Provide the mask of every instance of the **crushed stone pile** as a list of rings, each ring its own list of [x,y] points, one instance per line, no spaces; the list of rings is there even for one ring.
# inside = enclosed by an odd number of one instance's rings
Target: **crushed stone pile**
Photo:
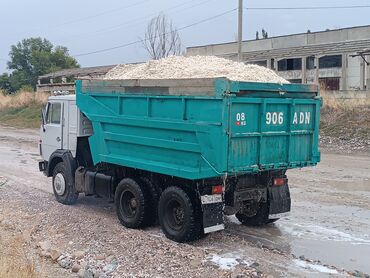
[[[116,66],[106,74],[105,79],[175,79],[198,78],[210,78],[225,77],[234,81],[259,82],[279,83],[282,84],[290,82],[279,76],[273,71],[267,68],[261,66],[236,62],[226,59],[213,56],[172,56],[159,60],[152,60],[145,63],[137,64],[125,64]]]

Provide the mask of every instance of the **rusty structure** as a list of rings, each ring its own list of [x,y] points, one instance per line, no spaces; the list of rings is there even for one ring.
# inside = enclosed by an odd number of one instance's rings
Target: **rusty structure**
[[[100,78],[104,77],[107,72],[116,65],[109,65],[107,66],[102,66],[81,68],[69,69],[62,70],[55,72],[43,75],[38,77],[37,92],[46,92],[52,94],[75,94],[75,80],[79,79],[94,78]]]

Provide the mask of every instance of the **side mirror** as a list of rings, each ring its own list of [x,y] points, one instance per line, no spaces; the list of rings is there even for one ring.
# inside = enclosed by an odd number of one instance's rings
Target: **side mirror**
[[[43,132],[45,132],[45,122],[46,124],[45,119],[45,111],[46,105],[43,105],[41,109],[42,126]]]

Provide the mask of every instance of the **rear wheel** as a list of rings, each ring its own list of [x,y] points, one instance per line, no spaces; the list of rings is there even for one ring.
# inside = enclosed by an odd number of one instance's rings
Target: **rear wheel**
[[[145,226],[149,226],[153,225],[157,223],[158,217],[158,207],[159,197],[160,193],[157,188],[149,178],[145,177],[141,177],[139,182],[143,185],[142,189],[144,190],[144,195],[146,196],[147,202],[147,212],[145,216]]]
[[[269,206],[267,202],[262,202],[264,203],[260,203],[257,212],[254,216],[250,216],[239,212],[235,214],[236,218],[244,225],[249,226],[262,226],[271,223],[275,222],[280,219],[279,218],[273,219],[269,219]]]
[[[132,179],[126,178],[121,181],[118,185],[115,194],[115,203],[117,214],[121,224],[129,228],[140,228],[146,226],[149,221],[148,217],[151,217],[151,210],[149,198],[144,184],[142,182],[138,183]]]
[[[159,220],[161,227],[167,238],[168,238],[177,242],[187,242],[192,241],[198,238],[202,235],[201,219],[200,218],[201,213],[200,209],[191,193],[184,190],[178,187],[173,186],[165,189],[160,198],[158,212]]]
[[[53,176],[52,183],[53,191],[57,201],[61,203],[67,205],[75,204],[78,198],[78,194],[75,189],[75,186],[73,177],[67,172],[65,164],[63,162],[59,162],[55,167],[53,171]]]

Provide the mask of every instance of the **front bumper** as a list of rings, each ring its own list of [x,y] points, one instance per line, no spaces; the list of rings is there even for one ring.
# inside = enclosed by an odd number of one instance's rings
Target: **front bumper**
[[[47,172],[48,162],[46,161],[39,161],[39,171],[46,173]]]

